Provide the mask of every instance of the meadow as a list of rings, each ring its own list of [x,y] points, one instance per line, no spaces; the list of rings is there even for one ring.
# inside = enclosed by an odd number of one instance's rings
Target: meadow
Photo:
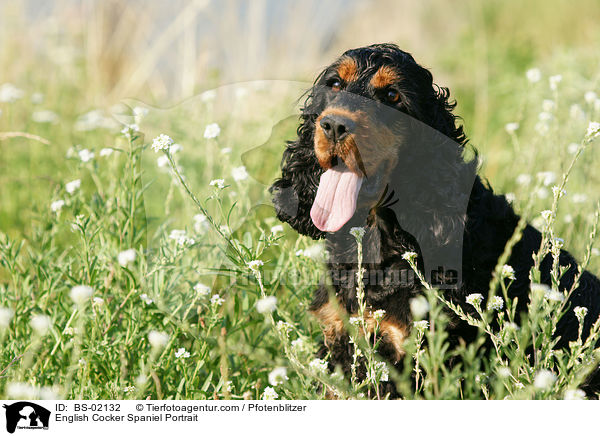
[[[315,357],[323,333],[307,311],[314,288],[323,274],[324,245],[301,236],[276,220],[267,188],[276,177],[285,140],[294,138],[301,96],[320,69],[349,46],[393,40],[430,66],[438,82],[451,88],[471,144],[479,150],[480,170],[497,192],[504,192],[522,216],[545,235],[539,257],[565,247],[591,272],[600,273],[600,246],[596,240],[599,214],[600,59],[597,49],[600,31],[592,18],[600,16],[600,5],[586,0],[574,11],[569,2],[555,1],[553,7],[537,0],[530,3],[466,1],[454,9],[437,1],[428,6],[394,9],[394,2],[382,2],[401,20],[414,23],[406,30],[373,24],[391,13],[385,8],[356,9],[348,27],[366,32],[339,33],[328,46],[318,33],[296,57],[286,49],[247,64],[248,75],[241,74],[246,58],[231,48],[244,38],[276,40],[275,36],[250,27],[227,25],[198,42],[184,31],[180,42],[173,34],[191,13],[177,15],[145,50],[141,44],[153,30],[148,15],[137,15],[135,2],[111,16],[112,1],[89,11],[52,10],[48,17],[31,17],[13,5],[4,5],[0,35],[0,391],[5,398],[128,399],[322,399],[328,391],[345,400],[371,397],[381,382],[393,380],[405,399],[582,399],[578,386],[600,359],[592,340],[573,342],[567,350],[553,350],[552,332],[564,305],[568,291],[557,287],[561,271],[555,268],[552,288],[532,284],[532,299],[521,325],[514,324],[514,303],[506,298],[511,269],[501,261],[496,272],[496,305],[470,297],[481,318],[471,318],[427,286],[423,297],[415,303],[415,325],[406,343],[406,366],[400,374],[377,359],[376,348],[364,341],[362,318],[348,320],[358,355],[367,358],[368,378],[360,380],[326,372],[326,361]],[[480,338],[472,344],[450,349],[445,330],[448,309],[479,327]],[[288,30],[274,29],[290,47],[305,19],[310,21],[316,12],[307,7]],[[240,64],[210,64],[200,53],[226,52]],[[487,337],[495,346],[490,358],[482,349]],[[218,18],[240,4],[227,1],[228,8],[212,13]],[[451,367],[447,361],[458,356],[464,364]],[[455,22],[454,31],[446,33],[445,21]],[[535,359],[529,360],[524,351],[532,346]],[[600,331],[600,321],[594,325],[594,340]],[[141,25],[131,31],[131,19]],[[499,329],[490,326],[497,316]]]

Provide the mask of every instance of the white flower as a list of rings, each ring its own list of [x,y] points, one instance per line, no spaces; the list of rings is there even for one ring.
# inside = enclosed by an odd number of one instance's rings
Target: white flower
[[[248,91],[246,88],[242,87],[237,87],[235,90],[235,95],[237,99],[241,99],[245,97],[248,93]]]
[[[153,303],[153,299],[152,299],[145,293],[144,293],[140,295],[140,298],[145,304],[150,305]]]
[[[19,99],[21,99],[24,95],[24,91],[16,87],[10,83],[4,83],[0,88],[0,102],[10,103],[14,102]]]
[[[65,204],[65,201],[63,200],[58,200],[51,203],[50,207],[52,211],[52,212],[56,212],[60,211]]]
[[[221,298],[219,294],[214,294],[211,298],[211,304],[214,306],[220,306],[226,301],[222,298]]]
[[[551,112],[556,109],[556,103],[552,100],[548,99],[544,99],[542,103],[542,107],[543,111],[547,112]]]
[[[136,386],[126,386],[126,388],[125,386],[123,390],[124,392],[125,393],[130,393],[134,392],[136,388],[134,387]]]
[[[512,134],[519,128],[519,123],[515,122],[510,122],[505,125],[505,129],[507,133]]]
[[[78,155],[79,157],[82,162],[86,163],[93,159],[95,156],[95,154],[89,150],[88,149],[84,149],[80,151],[79,150]]]
[[[414,327],[418,332],[422,332],[426,331],[429,327],[429,322],[426,320],[422,320],[420,321],[416,321],[413,323]]]
[[[544,111],[543,111],[539,113],[538,118],[540,121],[545,122],[549,122],[553,120],[554,119],[554,115],[552,113]]]
[[[135,250],[133,249],[128,249],[124,251],[123,251],[118,254],[118,261],[121,266],[126,266],[126,265],[135,261],[137,254]]]
[[[508,278],[512,280],[515,280],[515,272],[512,266],[505,264],[502,268],[502,272],[501,274],[502,278]]]
[[[504,307],[504,302],[501,296],[493,296],[488,302],[487,306],[488,310],[492,310],[499,311]]]
[[[87,363],[85,359],[84,358],[80,358],[78,362],[80,366],[85,366]]]
[[[532,83],[540,82],[541,78],[541,71],[537,68],[533,68],[528,70],[527,69],[526,76],[528,81]]]
[[[279,320],[276,325],[277,330],[287,335],[292,328],[291,324],[290,324],[287,322],[280,320]]]
[[[241,166],[239,167],[233,168],[231,174],[233,179],[237,182],[241,181],[246,180],[249,176],[245,166]]]
[[[544,220],[549,224],[554,217],[554,213],[550,210],[545,210],[540,213],[540,214]]]
[[[532,178],[531,175],[527,174],[521,174],[516,178],[516,182],[521,185],[529,185],[531,181]]]
[[[173,139],[168,136],[164,134],[160,134],[159,136],[153,139],[152,147],[155,152],[159,152],[161,150],[168,150],[170,146],[174,143]]]
[[[234,385],[233,387],[233,382],[230,380],[228,380],[224,386],[227,392],[231,393],[233,391]]]
[[[175,353],[175,357],[178,358],[184,358],[182,359],[188,358],[190,357],[190,353],[185,350],[185,348],[179,348]]]
[[[596,256],[600,256],[600,249],[599,249],[595,247],[591,249],[591,255]]]
[[[200,297],[204,297],[209,295],[211,290],[211,288],[202,283],[197,283],[193,288]]]
[[[541,187],[534,192],[534,193],[538,198],[543,199],[547,198],[549,194],[549,192],[546,188],[542,187]]]
[[[552,189],[553,194],[555,198],[560,198],[566,195],[566,190],[562,189],[561,188],[557,186],[553,186]]]
[[[564,396],[564,400],[585,400],[586,396],[584,391],[580,389],[570,389],[565,391]]]
[[[558,74],[560,75],[554,75],[549,77],[549,85],[551,90],[557,90],[558,86],[558,85],[562,80],[562,75]]]
[[[135,133],[139,132],[139,126],[136,124],[129,124],[131,125],[126,125],[122,128],[121,132],[124,136],[130,140],[132,139],[135,134]],[[154,143],[153,146],[154,148]]]
[[[52,326],[52,321],[50,317],[46,315],[41,315],[37,314],[39,315],[34,315],[31,319],[30,324],[32,328],[37,334],[41,335],[45,335],[49,330]]]
[[[563,294],[563,293],[560,292],[556,290],[548,289],[545,294],[546,299],[557,302],[563,302],[565,298]]]
[[[582,324],[588,312],[588,308],[586,307],[578,306],[573,309],[576,317],[578,320],[580,324]]]
[[[300,257],[300,256],[304,256],[304,250],[302,249],[300,249],[295,252],[295,256]]]
[[[229,147],[226,147],[221,149],[221,154],[230,154],[232,151],[233,150]]]
[[[99,156],[102,157],[107,157],[111,155],[114,151],[112,148],[102,148],[99,153]]]
[[[537,294],[538,297],[541,296],[545,295],[550,289],[546,284],[535,283],[531,283],[530,288],[530,289],[533,294]]]
[[[328,367],[327,362],[321,359],[317,358],[316,358],[309,362],[309,368],[313,370],[314,372],[319,373],[324,373],[327,371]]]
[[[350,317],[349,320],[349,322],[351,325],[358,326],[360,322],[360,318],[356,317]]]
[[[159,168],[163,168],[168,166],[170,162],[169,163],[169,159],[166,155],[162,155],[157,158],[157,165]]]
[[[264,263],[260,260],[254,260],[247,263],[248,267],[253,271],[258,271],[260,267],[264,265]]]
[[[389,370],[385,362],[380,362],[380,361],[374,363],[374,367],[375,371],[380,373],[380,375],[379,380],[385,382],[389,380]]]
[[[84,285],[77,285],[72,288],[70,292],[70,296],[73,301],[77,304],[82,304],[86,301],[91,297],[93,293],[93,289],[91,287]]]
[[[65,185],[65,189],[67,193],[71,194],[75,192],[76,190],[80,188],[81,184],[81,180],[79,179],[77,179],[70,182],[69,182]]]
[[[217,94],[215,90],[210,90],[203,92],[200,97],[201,101],[206,103],[215,99]]]
[[[268,378],[269,382],[272,386],[276,386],[279,384],[281,384],[289,379],[287,375],[287,369],[284,367],[276,367],[269,373]]]
[[[416,252],[408,251],[410,252],[405,252],[402,256],[403,259],[410,262],[410,261],[414,261],[417,257],[418,256]]]
[[[587,200],[587,195],[583,193],[577,193],[572,195],[571,201],[574,203],[585,203]]]
[[[221,130],[218,124],[216,123],[212,123],[208,125],[207,125],[204,132],[204,138],[209,139],[215,138],[219,135]]]
[[[277,306],[277,298],[273,296],[268,296],[264,298],[259,300],[256,304],[256,308],[258,312],[262,314],[269,313],[270,313],[276,310]]]
[[[170,337],[167,333],[153,330],[148,333],[148,340],[150,344],[153,348],[162,348],[166,346],[168,342]]]
[[[215,186],[220,189],[224,189],[225,187],[225,183],[224,179],[213,179],[215,180],[211,180],[209,184],[211,186]]]
[[[546,186],[548,186],[556,182],[557,177],[555,173],[551,171],[545,171],[543,172],[538,172],[536,176]]]
[[[273,388],[269,386],[270,387],[265,387],[265,388],[262,395],[262,399],[265,400],[275,400],[279,397],[277,393]]]
[[[410,300],[410,310],[412,314],[415,319],[421,319],[425,317],[429,311],[430,306],[427,300],[424,296],[418,296]]]
[[[0,328],[7,328],[9,325],[14,315],[14,311],[10,308],[2,307],[0,307]]]
[[[207,217],[203,214],[197,214],[193,216],[194,224],[194,229],[197,233],[202,234],[204,234],[209,228],[210,224]]]
[[[483,300],[483,295],[479,293],[472,293],[474,294],[469,294],[466,298],[466,302],[478,309],[480,305]]]
[[[33,104],[39,104],[43,103],[44,99],[44,94],[37,92],[31,95],[30,99]]]
[[[38,395],[37,389],[33,386],[27,383],[17,382],[9,382],[6,387],[6,395],[11,398],[18,399],[35,399]]]
[[[292,349],[296,351],[297,352],[301,351],[304,347],[304,342],[302,338],[297,338],[291,342]]]
[[[183,148],[180,144],[176,143],[173,143],[169,148],[169,153],[171,154],[175,154],[182,150],[183,150]]]
[[[507,367],[501,366],[497,371],[499,377],[504,378],[508,378],[512,375],[511,370]]]
[[[55,112],[48,110],[40,110],[32,113],[32,120],[37,123],[50,123],[54,124],[58,122],[59,116]]]
[[[556,375],[550,371],[545,369],[542,369],[537,372],[534,379],[534,388],[541,390],[549,390],[554,384],[556,380]]]
[[[564,239],[556,237],[553,240],[553,247],[557,248],[559,249],[564,247]]]
[[[93,304],[97,305],[98,306],[103,306],[104,304],[104,299],[100,297],[94,297],[93,300]]]
[[[593,91],[587,91],[584,95],[584,99],[587,103],[591,105],[596,101],[597,97],[596,93]]]
[[[324,259],[326,256],[326,252],[324,246],[321,244],[314,244],[301,251],[303,252],[300,254],[311,259],[317,261]]]
[[[134,118],[136,123],[140,123],[145,116],[150,112],[147,108],[139,106],[137,106],[133,108],[133,110]]]
[[[567,214],[566,216],[565,214],[564,221],[566,223],[572,223],[573,221],[573,216],[571,214]]]
[[[365,233],[365,229],[362,227],[352,227],[349,232],[354,238],[360,241],[363,237]]]
[[[378,322],[382,320],[385,315],[385,310],[381,309],[377,309],[379,310],[375,310],[372,314],[374,320]]]
[[[195,240],[192,238],[188,238],[185,230],[181,230],[175,229],[170,232],[169,237],[171,239],[176,241],[178,245],[183,246],[187,245],[191,245],[195,243]]]
[[[584,111],[579,104],[574,104],[570,106],[570,108],[569,113],[571,118],[575,120],[584,120],[585,118],[585,113]]]
[[[276,225],[272,227],[271,228],[270,230],[272,234],[275,234],[280,233],[284,231],[284,229],[282,225]]]
[[[586,139],[591,140],[596,137],[600,135],[600,123],[598,122],[590,122],[587,129],[586,134]]]

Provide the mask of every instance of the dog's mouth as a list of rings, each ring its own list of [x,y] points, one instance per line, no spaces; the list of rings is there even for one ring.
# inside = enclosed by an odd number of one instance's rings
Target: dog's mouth
[[[370,177],[359,176],[348,168],[342,160],[338,159],[331,168],[325,171],[321,176],[315,199],[311,209],[310,216],[315,226],[320,230],[326,232],[335,232],[341,229],[352,217],[356,213],[359,193],[369,198],[374,198],[378,193],[381,185],[383,171],[379,171]]]

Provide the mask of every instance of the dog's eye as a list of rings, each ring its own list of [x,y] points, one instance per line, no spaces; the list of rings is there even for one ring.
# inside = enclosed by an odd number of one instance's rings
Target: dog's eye
[[[329,85],[332,89],[332,90],[336,92],[340,90],[341,88],[341,81],[338,79],[331,79],[328,83],[328,87]]]
[[[387,91],[386,96],[386,102],[393,104],[397,103],[399,99],[400,95],[398,91],[391,89]]]

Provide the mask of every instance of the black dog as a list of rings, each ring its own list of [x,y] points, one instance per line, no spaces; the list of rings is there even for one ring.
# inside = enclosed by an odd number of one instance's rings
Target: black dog
[[[318,76],[303,108],[297,140],[288,143],[283,155],[281,177],[270,187],[278,217],[303,235],[328,239],[329,269],[339,305],[351,315],[357,311],[356,284],[356,244],[349,231],[355,225],[366,228],[363,242],[366,270],[365,293],[368,306],[373,310],[385,309],[385,317],[381,324],[383,343],[379,351],[390,363],[399,364],[403,355],[402,344],[411,327],[410,300],[423,291],[420,283],[404,273],[412,269],[402,255],[407,252],[417,252],[417,264],[425,277],[468,313],[474,312],[464,299],[471,293],[487,293],[494,269],[519,220],[504,196],[495,194],[476,174],[475,158],[468,162],[463,155],[467,140],[452,111],[456,103],[449,101],[449,91],[434,84],[430,72],[416,63],[412,56],[392,44],[379,44],[348,51]],[[352,362],[352,349],[335,305],[331,303],[327,286],[317,289],[311,309],[324,326],[325,344],[330,354],[330,368],[339,365],[348,373]],[[533,264],[533,254],[539,250],[542,236],[534,227],[526,226],[507,263],[514,268],[515,279],[510,288],[510,298],[518,297],[517,314],[526,310],[530,289],[529,272]],[[582,306],[588,309],[583,331],[584,339],[600,313],[600,280],[585,271],[568,303],[570,307]],[[578,322],[570,309],[558,322],[559,348],[578,338]],[[473,340],[476,330],[454,316],[449,331],[451,340]],[[577,264],[571,255],[561,250],[560,266],[570,266],[561,279],[561,289],[569,289],[577,274]],[[549,285],[551,281],[552,256],[547,255],[541,264],[541,282]],[[585,390],[592,392],[600,387],[593,381]]]

